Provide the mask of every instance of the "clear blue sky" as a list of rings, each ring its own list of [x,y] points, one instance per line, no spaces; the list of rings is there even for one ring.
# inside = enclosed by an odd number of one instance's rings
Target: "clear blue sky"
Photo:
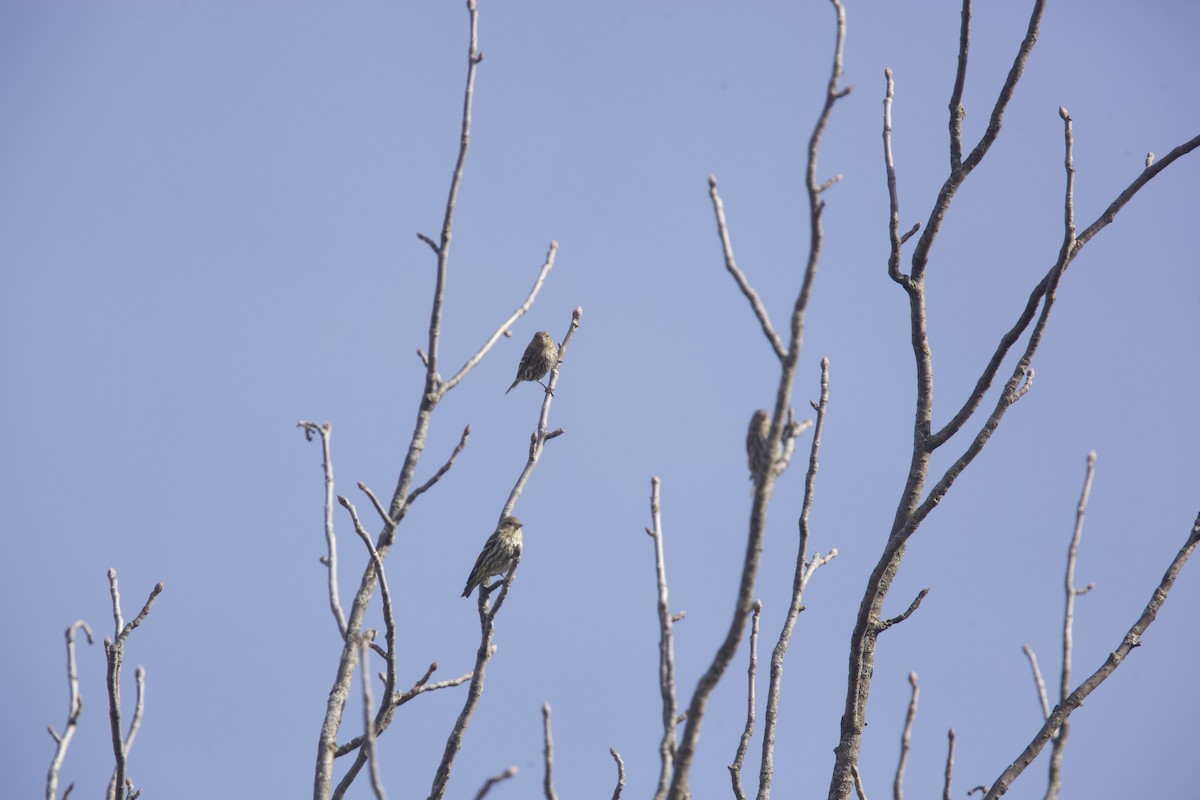
[[[298,419],[332,422],[337,487],[363,507],[356,480],[390,495],[415,418],[434,261],[414,233],[437,234],[457,141],[468,19],[462,3],[24,3],[0,2],[0,367],[3,371],[0,506],[9,637],[0,654],[1,769],[12,797],[38,796],[67,705],[62,629],[82,617],[102,636],[112,630],[105,570],[116,567],[130,618],[158,580],[167,588],[128,646],[126,699],[137,663],[148,669],[148,707],[129,770],[146,797],[302,797],[310,793],[319,724],[340,651],[324,585],[320,451],[293,427]],[[450,797],[471,797],[485,778],[515,764],[522,772],[492,797],[531,797],[540,793],[541,702],[553,704],[560,795],[608,796],[615,776],[609,746],[626,758],[629,797],[647,797],[657,773],[658,691],[649,476],[661,475],[672,606],[688,616],[675,630],[682,703],[729,624],[749,505],[742,437],[751,412],[774,398],[775,360],[722,263],[705,178],[718,175],[739,260],[780,325],[794,298],[807,241],[802,159],[827,74],[834,19],[828,3],[483,3],[475,127],[452,251],[443,357],[452,372],[521,300],[554,238],[559,260],[533,312],[438,409],[419,479],[433,473],[469,422],[473,438],[452,472],[414,507],[388,562],[402,627],[401,682],[409,685],[436,659],[443,679],[469,670],[479,635],[474,604],[457,595],[521,466],[541,395],[529,384],[503,396],[528,335],[545,328],[561,339],[576,304],[585,308],[551,415],[568,433],[551,443],[519,506],[527,553],[500,622],[484,698],[451,781]],[[923,686],[906,786],[912,797],[939,793],[947,727],[958,730],[955,796],[1000,774],[1041,724],[1022,644],[1033,645],[1052,684],[1058,667],[1063,563],[1088,450],[1100,454],[1077,580],[1097,587],[1077,605],[1076,676],[1089,674],[1119,642],[1188,532],[1198,504],[1200,278],[1194,244],[1200,161],[1194,154],[1152,182],[1066,273],[1030,392],[913,541],[887,608],[898,614],[922,586],[932,590],[918,614],[882,638],[861,763],[870,798],[888,794],[912,669]],[[846,176],[827,196],[827,247],[816,284],[796,398],[816,398],[820,357],[830,357],[832,390],[811,543],[842,554],[812,580],[786,669],[775,787],[780,796],[824,796],[842,704],[849,626],[904,484],[914,392],[904,293],[887,278],[886,198],[880,140],[884,66],[896,71],[895,146],[904,227],[925,217],[947,168],[946,117],[960,19],[953,3],[849,3],[844,99],[829,126],[819,172]],[[999,143],[959,195],[929,266],[930,320],[940,421],[957,405],[1060,245],[1063,177],[1060,104],[1075,118],[1078,220],[1085,225],[1141,170],[1146,150],[1162,153],[1199,132],[1200,5],[1175,2],[1052,3]],[[1177,796],[1190,789],[1200,710],[1194,666],[1200,658],[1200,564],[1190,565],[1144,644],[1075,716],[1064,764],[1066,797]],[[381,742],[383,779],[393,797],[422,796],[465,693],[450,689],[407,704]],[[1028,4],[978,4],[966,100],[968,142],[977,140],[1024,30]],[[62,775],[82,797],[100,793],[111,770],[100,643],[79,653],[85,713]],[[760,583],[764,656],[775,641],[787,602],[803,473],[785,475],[771,513]],[[711,701],[692,782],[697,797],[723,797],[744,711],[745,647]],[[345,516],[338,515],[346,603],[365,559]],[[1037,763],[1009,796],[1041,797],[1046,766]]]

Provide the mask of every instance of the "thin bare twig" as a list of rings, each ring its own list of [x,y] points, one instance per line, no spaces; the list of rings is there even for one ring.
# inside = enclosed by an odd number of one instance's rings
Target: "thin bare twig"
[[[517,774],[518,770],[517,766],[511,766],[503,772],[487,779],[475,797],[475,800],[482,800],[488,793],[495,784],[511,778]]]
[[[852,765],[851,769],[854,789],[859,800],[867,800],[866,794],[857,765]]]
[[[889,234],[891,246],[888,262],[888,275],[908,291],[915,291],[916,287],[911,278],[900,271],[901,246],[917,229],[916,225],[902,239],[899,230],[899,205],[897,184],[892,147],[892,118],[891,113],[894,96],[894,82],[893,73],[890,68],[885,68],[886,89],[884,102],[883,135],[886,177],[889,196]]]
[[[1043,720],[1049,717],[1050,710],[1046,688],[1034,651],[1026,644],[1022,648],[1030,663],[1034,681],[1043,714]]]
[[[508,333],[513,324],[531,309],[533,304],[554,264],[558,246],[557,241],[551,241],[547,254],[533,285],[525,299],[494,331],[474,355],[449,379],[440,385],[435,398],[439,400],[465,378],[468,373],[478,365],[500,338]]]
[[[676,725],[677,712],[673,639],[673,624],[676,618],[670,613],[666,572],[660,498],[661,480],[654,475],[651,479],[651,492],[650,505],[653,529],[646,529],[654,540],[656,576],[658,596],[657,606],[660,632],[659,651],[659,685],[662,702],[662,720],[663,734],[659,745],[660,773],[654,800],[662,800],[668,790],[677,740]]]
[[[962,122],[966,115],[961,102],[965,83],[968,59],[971,10],[971,0],[963,0],[961,15],[960,36],[957,68],[954,86],[949,103],[950,116],[949,120],[951,173],[961,168],[962,153]]]
[[[749,302],[762,327],[763,332],[778,357],[781,361],[785,359],[787,352],[783,342],[771,323],[768,313],[760,297],[750,284],[744,273],[737,265],[730,238],[722,200],[718,194],[716,175],[710,175],[708,180],[710,196],[716,218],[718,233],[722,246],[726,267],[738,286]]]
[[[906,620],[918,609],[921,603],[930,590],[927,588],[923,588],[910,604],[906,611],[895,617],[880,622],[878,628],[879,632],[886,630],[897,624]]]
[[[1073,641],[1073,625],[1075,598],[1093,588],[1077,589],[1074,583],[1078,550],[1083,530],[1083,524],[1095,472],[1096,452],[1091,450],[1087,457],[1085,480],[1077,506],[1075,523],[1068,551],[1064,582],[1065,603],[1062,640],[1062,660],[1059,693],[1059,703],[1065,702],[1070,693]],[[1069,732],[1069,724],[1066,720],[1052,737],[1047,786],[1044,800],[1056,800],[1061,789],[1062,778],[1061,769],[1063,755]],[[1073,236],[1073,222],[1068,218],[1069,233]],[[1069,120],[1064,112],[1064,119]]]
[[[78,629],[83,631],[89,645],[93,643],[93,635],[90,627],[84,620],[79,620],[68,627],[65,632],[67,656],[67,672],[69,691],[69,706],[67,719],[62,735],[58,734],[51,725],[48,729],[57,746],[48,770],[46,788],[46,800],[57,800],[57,788],[59,773],[71,741],[76,732],[78,720],[83,707],[76,664],[75,634]],[[71,791],[73,784],[64,795],[64,800]]]
[[[302,419],[297,426],[304,430],[307,438],[311,441],[313,435],[319,436],[321,441],[325,484],[324,527],[327,544],[327,554],[323,561],[328,573],[328,585],[330,605],[341,639],[346,637],[346,619],[340,603],[338,584],[336,537],[333,514],[333,504],[335,487],[330,445],[331,433],[331,424],[327,422],[320,425]]]
[[[371,688],[372,680],[368,667],[370,658],[369,651],[370,635],[364,632],[360,637],[360,661],[362,669],[360,682],[362,687],[364,736],[363,752],[367,755],[372,789],[377,800],[385,800],[386,796],[379,771],[376,747],[376,738],[374,704]]]
[[[544,773],[543,788],[546,800],[557,800],[557,796],[553,786],[552,778],[553,764],[553,743],[551,733],[551,709],[549,703],[544,703],[542,709],[544,741]]]
[[[755,691],[757,660],[757,649],[759,629],[759,619],[762,608],[761,599],[754,604],[751,628],[749,664],[748,669],[747,712],[746,723],[733,762],[728,768],[731,774],[732,787],[736,800],[746,800],[741,781],[741,771],[754,727],[755,717]]]
[[[387,511],[372,489],[363,482],[359,481],[356,486],[368,497],[384,525],[390,527],[392,523]]]
[[[951,800],[951,789],[955,750],[955,731],[951,727],[948,732],[948,747],[944,778],[943,800]]]
[[[375,720],[375,731],[377,736],[385,731],[393,718],[395,709],[423,693],[460,685],[472,679],[472,673],[468,672],[455,678],[430,684],[426,682],[436,667],[436,661],[423,677],[409,690],[393,694],[389,703]],[[358,735],[336,749],[334,757],[341,757],[362,747],[363,737]],[[343,780],[344,786],[340,785],[333,795],[334,799],[342,796],[352,781],[352,776],[349,781]],[[347,776],[357,773],[365,763],[365,757],[348,771]]]
[[[899,762],[896,770],[893,787],[893,794],[894,800],[903,800],[903,782],[906,766],[911,744],[911,735],[917,710],[919,694],[919,686],[916,673],[910,671],[908,678],[911,688],[910,700],[902,733]]]
[[[759,776],[758,800],[767,800],[774,773],[773,757],[784,662],[799,613],[803,610],[803,592],[815,571],[837,555],[837,549],[831,550],[824,558],[818,552],[806,563],[808,542],[810,537],[810,514],[815,495],[815,481],[819,468],[819,456],[829,399],[829,359],[823,358],[821,364],[820,393],[819,400],[814,406],[817,415],[809,455],[801,513],[798,522],[798,545],[790,604],[778,639],[772,653],[766,708],[764,712],[764,731]]]
[[[354,505],[346,497],[338,495],[338,502],[350,513],[355,531],[364,544],[374,565],[379,585],[385,624],[386,661],[385,698],[390,698],[395,690],[397,665],[396,630],[394,611],[390,591],[385,574],[383,561],[370,536],[363,526]],[[364,682],[368,682],[370,672],[365,661],[362,666]],[[372,722],[372,736],[376,725]]]
[[[124,644],[128,637],[147,617],[157,597],[165,587],[161,581],[154,587],[139,614],[127,624],[123,624],[116,569],[109,569],[107,574],[110,585],[116,634],[114,638],[105,637],[104,644],[106,659],[106,681],[109,703],[110,730],[115,762],[114,772],[108,788],[107,797],[116,800],[119,792],[123,797],[129,797],[131,785],[126,776],[128,751],[140,725],[144,703],[144,669],[137,669],[137,699],[134,716],[128,734],[122,735],[120,688],[121,668],[123,664]]]
[[[1116,649],[1110,653],[1101,666],[1055,708],[1028,746],[1001,774],[988,791],[985,800],[996,800],[1007,792],[1013,782],[1035,759],[1053,735],[1090,694],[1118,668],[1133,649],[1141,645],[1142,636],[1154,621],[1165,602],[1181,570],[1200,542],[1200,514],[1198,514],[1185,542],[1172,561],[1140,616],[1129,629]]]
[[[411,506],[414,500],[437,483],[453,465],[457,457],[465,447],[470,433],[470,426],[466,425],[459,441],[448,459],[431,478],[411,493],[406,501],[406,506]]]
[[[616,764],[618,772],[617,783],[612,796],[612,800],[619,800],[625,784],[625,774],[624,763],[619,753],[614,748],[610,748],[610,753]]]

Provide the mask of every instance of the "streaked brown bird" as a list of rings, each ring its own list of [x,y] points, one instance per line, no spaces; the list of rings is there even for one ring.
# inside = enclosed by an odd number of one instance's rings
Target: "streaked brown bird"
[[[541,379],[556,363],[558,359],[558,347],[551,335],[545,331],[538,331],[534,335],[523,355],[519,364],[515,379],[506,392],[505,395],[523,381],[535,381],[541,383]]]
[[[759,480],[765,474],[770,462],[771,455],[769,441],[769,436],[772,419],[766,410],[759,409],[753,414],[749,427],[746,440],[746,447],[751,481]]]
[[[468,598],[474,588],[491,576],[508,573],[515,559],[522,552],[522,524],[517,517],[509,515],[504,517],[496,529],[486,541],[467,580],[462,596]]]

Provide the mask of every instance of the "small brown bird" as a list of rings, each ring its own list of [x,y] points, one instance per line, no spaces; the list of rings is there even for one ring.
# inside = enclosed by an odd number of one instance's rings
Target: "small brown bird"
[[[746,447],[751,481],[760,479],[766,472],[771,456],[768,438],[772,421],[769,413],[765,410],[759,409],[753,414],[749,427],[746,440]]]
[[[462,597],[468,597],[474,588],[491,576],[508,573],[515,559],[522,552],[522,524],[518,518],[510,515],[503,518],[495,531],[489,536],[482,549],[469,576]]]
[[[523,355],[519,364],[515,379],[505,394],[509,392],[523,381],[535,381],[541,383],[541,378],[546,375],[549,370],[554,367],[558,359],[558,347],[551,335],[545,331],[538,331],[534,335]]]

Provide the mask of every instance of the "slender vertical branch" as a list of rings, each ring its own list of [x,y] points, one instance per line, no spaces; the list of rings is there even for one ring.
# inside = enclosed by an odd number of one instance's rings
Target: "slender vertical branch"
[[[331,424],[327,422],[321,425],[302,420],[297,425],[303,429],[310,440],[314,434],[319,436],[321,440],[325,484],[324,527],[327,545],[327,556],[322,560],[327,568],[330,606],[337,625],[340,637],[344,639],[346,635],[346,619],[339,600],[336,538],[333,515],[334,489],[334,478],[331,455]]]
[[[106,658],[106,683],[109,702],[110,731],[115,761],[114,773],[108,788],[108,797],[117,799],[125,797],[128,790],[128,783],[126,774],[128,753],[140,724],[144,700],[144,670],[137,670],[137,702],[134,717],[127,735],[122,735],[120,685],[125,643],[129,636],[148,616],[158,595],[163,591],[164,584],[160,582],[154,587],[139,614],[127,624],[123,624],[116,569],[109,569],[107,574],[109,579],[116,633],[113,638],[105,638],[104,643]]]
[[[69,702],[67,722],[61,735],[56,732],[51,725],[48,730],[57,745],[48,771],[45,796],[47,800],[57,800],[57,788],[59,773],[71,741],[76,731],[78,720],[83,708],[76,663],[75,632],[82,629],[89,645],[93,643],[93,636],[90,626],[80,619],[67,628],[65,633],[67,656],[67,672],[69,692]]]
[[[774,773],[773,758],[784,662],[799,613],[804,609],[802,603],[804,589],[816,570],[837,556],[837,550],[833,548],[825,557],[816,552],[810,562],[806,561],[808,543],[810,536],[810,514],[815,495],[815,481],[819,468],[819,455],[829,398],[829,359],[824,357],[821,363],[820,400],[813,405],[817,415],[810,450],[800,517],[798,521],[798,545],[790,604],[778,639],[772,653],[767,699],[764,715],[764,728],[757,800],[767,800]]]
[[[437,768],[428,800],[441,800],[444,796],[454,760],[461,748],[465,732],[481,699],[487,667],[495,650],[494,644],[495,618],[507,595],[520,562],[519,551],[502,583],[487,587],[480,585],[477,604],[481,627],[481,639],[466,699],[463,707],[448,737],[442,758]],[[494,606],[489,607],[490,593],[499,585],[499,594]]]
[[[1073,641],[1073,626],[1075,598],[1093,588],[1077,589],[1074,583],[1078,550],[1082,534],[1085,515],[1095,472],[1096,453],[1092,451],[1088,454],[1084,483],[1076,510],[1075,524],[1068,551],[1064,581],[1065,602],[1062,641],[1062,660],[1059,693],[1059,704],[1064,703],[1070,694]],[[1066,720],[1052,737],[1047,786],[1044,800],[1056,800],[1061,789],[1061,769],[1063,754],[1069,731],[1069,724]],[[1068,221],[1068,228],[1072,227]]]
[[[387,581],[383,562],[368,533],[363,526],[354,505],[343,496],[338,496],[338,502],[350,513],[355,531],[362,541],[367,550],[378,577],[385,625],[386,663],[384,705],[386,706],[395,691],[397,666],[396,631],[395,616],[389,587]],[[364,682],[369,680],[370,670],[365,660],[362,665]],[[373,738],[378,720],[383,714],[382,707],[377,717],[372,723],[370,734]]]
[[[890,250],[888,262],[888,273],[891,278],[910,292],[915,291],[916,287],[910,277],[900,272],[901,245],[915,232],[915,228],[902,237],[899,231],[899,205],[897,184],[892,147],[892,106],[894,98],[894,80],[892,70],[886,67],[885,72],[886,89],[884,102],[883,135],[886,179],[889,197],[889,228]]]
[[[946,763],[944,775],[944,779],[943,800],[951,800],[951,788],[954,762],[955,748],[955,731],[951,727],[948,732],[948,746]]]
[[[754,727],[756,702],[755,691],[757,660],[757,649],[759,629],[759,620],[762,608],[761,599],[754,604],[751,628],[749,664],[748,668],[747,711],[746,723],[733,762],[728,768],[731,774],[732,787],[736,800],[745,800],[746,796],[741,781],[741,771]]]
[[[437,256],[437,267],[436,280],[429,331],[427,357],[428,363],[426,387],[426,394],[436,390],[438,381],[439,344],[449,255],[453,229],[453,219],[470,143],[474,87],[477,67],[483,57],[478,48],[478,12],[475,0],[468,0],[466,4],[470,20],[470,27],[467,76],[464,93],[459,148],[446,203]]]
[[[654,539],[656,576],[658,595],[657,607],[660,627],[659,658],[659,684],[662,701],[662,720],[663,734],[659,745],[660,773],[654,800],[661,800],[666,794],[671,776],[676,744],[677,713],[673,640],[673,617],[670,610],[666,572],[660,498],[661,480],[655,475],[651,480],[651,493],[650,504],[653,528],[645,531]]]
[[[370,650],[370,634],[364,633],[359,635],[360,643],[361,683],[363,699],[363,714],[364,734],[363,751],[367,756],[372,790],[377,800],[386,800],[386,793],[383,787],[378,764],[378,757],[376,749],[376,736],[374,702],[371,689],[372,679],[369,668]]]
[[[551,708],[548,703],[544,703],[542,708],[544,743],[544,770],[543,789],[546,800],[557,800],[557,796],[553,786],[552,774],[553,770],[553,744],[551,732]]]
[[[961,167],[962,153],[962,123],[965,116],[965,111],[962,105],[962,99],[965,83],[968,60],[971,8],[971,0],[963,0],[962,4],[958,61],[954,86],[949,104],[950,116],[949,120],[951,172],[955,172]]]
[[[911,743],[911,735],[917,710],[919,694],[919,686],[916,672],[910,672],[908,678],[911,688],[910,700],[902,733],[899,762],[896,771],[893,786],[893,794],[894,800],[903,800],[903,781]]]
[[[830,0],[836,15],[835,47],[823,107],[808,142],[805,186],[808,192],[810,243],[801,285],[792,310],[788,349],[782,363],[770,433],[773,463],[780,453],[784,430],[788,423],[788,415],[796,370],[802,349],[805,320],[823,244],[822,216],[825,204],[820,194],[830,185],[819,181],[817,176],[819,147],[836,102],[848,94],[851,87],[840,87],[846,25],[845,9],[840,0]],[[686,724],[677,749],[668,797],[672,800],[683,800],[689,796],[688,775],[696,750],[708,700],[733,658],[740,643],[754,598],[754,589],[761,558],[767,510],[777,477],[773,471],[756,483],[743,566],[730,625],[710,664],[699,680],[686,712]]]

